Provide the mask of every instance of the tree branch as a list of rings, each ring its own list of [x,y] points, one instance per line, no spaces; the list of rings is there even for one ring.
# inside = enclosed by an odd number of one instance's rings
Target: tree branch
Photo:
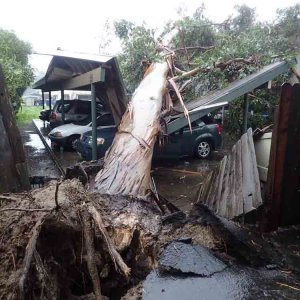
[[[175,51],[173,52],[188,51],[197,50],[201,50],[205,51],[210,50],[215,48],[215,46],[203,47],[205,46],[194,46],[190,47],[178,48],[172,51]]]

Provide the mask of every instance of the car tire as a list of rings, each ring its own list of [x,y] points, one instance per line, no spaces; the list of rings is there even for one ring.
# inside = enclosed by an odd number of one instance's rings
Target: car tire
[[[77,136],[73,135],[75,136],[70,136],[67,141],[67,146],[74,150],[75,150],[74,145],[75,141],[79,139],[80,137],[81,136]]]
[[[211,157],[213,148],[212,146],[212,142],[206,139],[205,139],[198,141],[195,147],[195,154],[197,158],[202,159],[207,159]]]

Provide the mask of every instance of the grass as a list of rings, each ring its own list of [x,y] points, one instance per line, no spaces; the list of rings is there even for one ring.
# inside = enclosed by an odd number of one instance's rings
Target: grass
[[[37,119],[39,118],[39,114],[42,109],[42,107],[38,106],[23,106],[19,111],[16,116],[17,122],[19,124],[27,124],[31,123],[32,119]]]

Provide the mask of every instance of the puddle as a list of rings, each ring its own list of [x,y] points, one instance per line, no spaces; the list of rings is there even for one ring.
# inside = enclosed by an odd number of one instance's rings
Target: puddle
[[[28,141],[23,145],[33,148],[35,152],[36,151],[45,150],[45,147],[40,138],[38,134],[31,133],[31,131],[26,131],[29,137],[29,141]]]
[[[153,163],[153,175],[157,188],[159,194],[160,194],[171,202],[184,212],[188,213],[192,207],[197,193],[203,180],[207,175],[211,168],[219,163],[218,160],[201,160],[194,158],[179,158],[177,159],[155,160]]]
[[[251,268],[235,266],[227,268],[223,271],[215,274],[209,277],[189,276],[184,277],[177,276],[163,275],[157,269],[151,272],[144,283],[144,300],[154,300],[158,299],[165,300],[185,299],[194,300],[202,299],[211,300],[220,300],[261,299],[299,299],[299,292],[283,285],[288,281],[286,277],[281,275],[279,271],[256,270]],[[296,284],[290,283],[291,286]]]

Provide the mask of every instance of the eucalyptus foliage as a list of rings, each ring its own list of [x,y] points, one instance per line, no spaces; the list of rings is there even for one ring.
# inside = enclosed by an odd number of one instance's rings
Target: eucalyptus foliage
[[[299,49],[300,39],[300,4],[286,9],[278,10],[275,21],[266,23],[257,22],[255,9],[244,5],[236,7],[234,15],[223,22],[216,24],[206,17],[203,6],[197,9],[192,16],[181,15],[178,20],[168,23],[164,28],[160,29],[160,37],[155,31],[144,24],[138,26],[131,22],[124,20],[115,23],[115,30],[117,35],[122,41],[123,51],[120,57],[123,75],[130,91],[134,89],[142,77],[143,71],[140,64],[142,60],[152,61],[156,59],[155,47],[157,43],[155,37],[162,39],[176,29],[176,34],[172,37],[171,46],[176,53],[175,66],[184,71],[188,71],[194,68],[199,68],[199,72],[191,78],[186,78],[192,81],[183,93],[184,101],[189,101],[207,94],[214,90],[226,87],[229,83],[242,78],[275,61],[284,59],[289,61]],[[288,77],[288,73],[274,80],[272,91],[253,91],[250,100],[250,108],[252,112],[249,117],[252,127],[263,126],[272,122],[273,111],[279,97],[279,87]],[[242,125],[242,102],[240,98],[236,101],[229,105],[227,128],[230,132],[239,133]],[[186,47],[199,47],[199,49],[190,49],[186,51],[181,51]],[[224,67],[219,67],[221,62]]]
[[[33,79],[33,72],[28,62],[28,56],[31,52],[31,46],[27,43],[19,39],[14,32],[9,31],[0,29],[0,63],[3,69],[8,91],[9,96],[12,102],[14,108],[17,112],[21,105],[22,101],[21,97],[26,88],[29,86]]]

